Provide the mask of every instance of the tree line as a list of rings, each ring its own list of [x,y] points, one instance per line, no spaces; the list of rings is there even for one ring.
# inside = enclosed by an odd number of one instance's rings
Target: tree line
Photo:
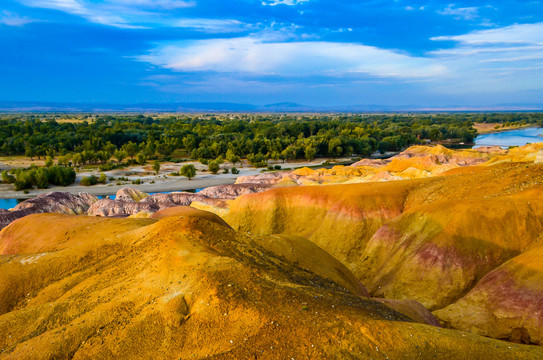
[[[87,120],[76,122],[61,122],[53,115],[25,115],[0,117],[0,155],[25,155],[30,158],[57,157],[60,165],[79,165],[107,163],[114,159],[120,162],[127,159],[142,163],[150,159],[168,158],[177,149],[184,150],[191,159],[246,159],[255,164],[261,164],[270,159],[278,161],[301,159],[311,160],[315,157],[366,156],[376,151],[399,151],[411,145],[432,141],[450,140],[467,143],[472,142],[476,134],[471,116],[464,114],[402,114],[380,115],[279,115],[240,114],[236,115],[206,115],[192,116],[96,115]],[[525,121],[535,121],[529,114],[518,114]],[[494,115],[488,114],[484,120],[491,118],[495,122]],[[537,121],[543,121],[539,115]]]

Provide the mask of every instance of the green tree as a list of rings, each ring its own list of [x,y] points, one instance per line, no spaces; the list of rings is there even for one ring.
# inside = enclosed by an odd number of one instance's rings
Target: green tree
[[[82,161],[82,158],[80,153],[77,153],[72,156],[72,164],[73,162],[74,166],[77,166],[81,165]]]
[[[158,160],[155,160],[152,167],[155,172],[155,173],[157,176],[160,170],[160,164]]]
[[[138,164],[144,164],[146,161],[146,157],[144,153],[143,152],[139,152],[141,153],[138,153],[136,157],[136,162],[137,160]]]
[[[137,144],[130,141],[131,142],[129,142],[123,146],[123,149],[129,157],[133,159],[139,149]]]
[[[180,175],[187,177],[190,180],[196,176],[196,169],[193,164],[185,164],[180,170]]]
[[[313,146],[309,146],[305,148],[305,157],[307,161],[309,161],[313,160],[317,152],[317,149]]]
[[[118,161],[120,163],[127,157],[127,153],[125,151],[121,150],[116,150],[114,156]]]
[[[219,164],[215,161],[211,161],[210,163],[209,161],[208,167],[209,171],[214,174],[217,174],[220,168]]]
[[[156,151],[160,154],[166,157],[167,156],[171,155],[172,151],[172,147],[168,144],[164,143],[157,143],[156,147]]]
[[[48,173],[46,168],[39,168],[36,170],[35,177],[35,182],[36,186],[40,189],[44,189],[48,187],[49,183],[49,178]]]
[[[31,160],[32,162],[34,157],[36,156],[36,152],[34,148],[35,147],[29,146],[25,148],[25,156],[29,157]]]
[[[45,163],[45,166],[48,167],[52,166],[54,163],[53,158],[51,156],[47,156]]]
[[[234,165],[240,161],[240,159],[230,148],[226,153],[226,159],[233,165]]]

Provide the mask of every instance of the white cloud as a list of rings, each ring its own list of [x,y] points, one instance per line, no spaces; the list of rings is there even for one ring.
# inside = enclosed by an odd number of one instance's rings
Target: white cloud
[[[285,5],[292,6],[297,5],[310,0],[264,0],[263,2],[262,0],[262,5],[267,6],[274,6],[282,4]]]
[[[410,56],[393,51],[354,43],[341,43],[317,41],[300,41],[288,42],[272,40],[268,37],[250,36],[241,38],[203,40],[162,45],[153,50],[149,54],[138,57],[138,59],[162,67],[185,72],[204,72],[241,73],[267,75],[300,76],[323,75],[329,76],[365,74],[388,77],[409,78],[432,77],[446,70],[431,59]]]
[[[543,73],[539,69],[543,62],[543,23],[535,23],[533,24],[520,24],[495,29],[476,31],[462,35],[433,37],[433,41],[452,41],[456,43],[454,47],[430,52],[429,55],[448,67],[453,75],[451,90],[463,86],[466,91],[473,89],[494,93],[522,90],[543,90]],[[508,71],[503,70],[503,63],[510,65]]]
[[[37,21],[26,17],[22,17],[16,14],[10,12],[6,10],[5,10],[0,13],[0,24],[1,24],[9,26],[21,26]]]
[[[98,3],[94,3],[88,0],[18,0],[26,6],[51,9],[82,17],[92,22],[109,26],[124,28],[142,28],[149,24],[156,24],[168,26],[172,22],[167,15],[159,11],[190,7],[197,5],[194,1],[176,0],[105,0]]]
[[[116,5],[122,5],[128,7],[142,7],[168,9],[175,9],[192,7],[196,6],[196,1],[176,0],[108,0],[108,3]]]
[[[221,33],[238,32],[245,31],[250,26],[239,21],[230,19],[216,19],[194,18],[189,19],[181,19],[173,22],[172,26],[176,27],[193,29],[194,30],[209,33]]]
[[[337,87],[352,86],[361,79],[376,78],[391,85],[408,84],[419,89],[423,88],[430,93],[442,96],[461,96],[468,99],[471,94],[507,98],[507,94],[535,91],[543,91],[543,24],[524,24],[489,30],[477,31],[461,35],[433,37],[433,41],[454,41],[453,47],[436,50],[417,57],[397,51],[353,43],[330,42],[317,40],[303,41],[288,31],[265,31],[247,36],[228,39],[213,39],[174,43],[159,44],[147,54],[136,58],[141,61],[184,74],[199,74],[206,77],[210,85],[215,78],[246,79],[258,79],[276,87],[285,84],[299,83],[314,86],[318,83]]]
[[[462,35],[433,37],[432,40],[441,41],[454,41],[466,44],[478,44],[482,45],[487,44],[539,44],[543,43],[543,22],[539,23],[527,24],[518,24],[501,28],[477,31]]]
[[[22,0],[23,3],[28,6],[57,10],[82,17],[92,22],[115,27],[126,28],[136,28],[140,27],[129,23],[126,19],[119,15],[115,15],[111,12],[96,6],[92,6],[89,4],[75,0]]]
[[[471,20],[475,19],[479,17],[478,13],[479,9],[478,7],[463,7],[459,8],[454,4],[449,4],[447,7],[440,11],[438,11],[439,14],[444,15],[452,16],[456,19]]]

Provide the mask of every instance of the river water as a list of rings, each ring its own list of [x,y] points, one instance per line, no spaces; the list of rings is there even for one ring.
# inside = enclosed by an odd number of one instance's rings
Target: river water
[[[526,129],[513,130],[490,134],[480,135],[474,140],[475,144],[474,148],[484,146],[492,146],[496,145],[505,148],[512,146],[522,146],[530,143],[543,142],[543,137],[539,136],[543,134],[543,128],[524,128]]]

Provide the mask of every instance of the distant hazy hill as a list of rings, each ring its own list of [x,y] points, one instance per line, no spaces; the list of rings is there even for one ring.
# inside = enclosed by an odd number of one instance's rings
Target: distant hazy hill
[[[543,104],[507,104],[492,106],[482,106],[472,107],[455,105],[435,107],[430,107],[411,105],[394,106],[369,104],[363,105],[312,106],[289,102],[285,102],[261,105],[221,102],[193,102],[159,103],[119,104],[93,103],[74,103],[52,102],[20,102],[0,101],[0,111],[9,112],[378,112],[413,111],[543,111]]]

